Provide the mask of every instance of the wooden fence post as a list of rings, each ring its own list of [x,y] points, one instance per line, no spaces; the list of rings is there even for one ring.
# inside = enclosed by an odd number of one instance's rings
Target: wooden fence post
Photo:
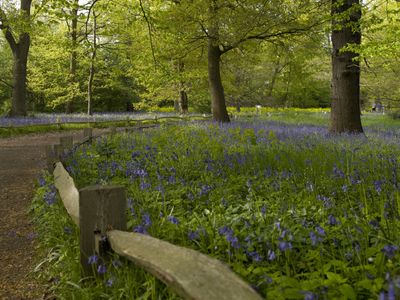
[[[93,136],[93,132],[92,128],[84,128],[83,131],[83,135],[84,139],[90,142],[92,141]]]
[[[46,145],[45,151],[46,153],[46,158],[47,168],[50,173],[52,173],[54,169],[54,165],[57,160],[54,149],[54,145]]]
[[[63,150],[67,149],[69,150],[73,148],[73,136],[63,136],[65,137],[60,137],[60,145],[65,149]]]
[[[125,188],[120,186],[97,186],[84,187],[79,192],[79,216],[80,238],[80,259],[84,275],[89,276],[93,275],[93,271],[92,267],[88,262],[89,257],[96,254],[96,250],[101,252],[99,242],[105,238],[107,230],[126,230],[126,195]]]

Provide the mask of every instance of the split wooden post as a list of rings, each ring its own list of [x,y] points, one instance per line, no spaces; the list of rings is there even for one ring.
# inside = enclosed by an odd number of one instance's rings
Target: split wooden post
[[[56,157],[54,149],[54,145],[46,145],[45,151],[46,153],[46,158],[47,168],[50,173],[52,173],[54,169],[54,165],[58,160]]]
[[[63,136],[65,137],[60,137],[60,144],[63,148],[64,150],[67,149],[72,149],[73,147],[73,136]]]
[[[84,139],[90,142],[92,141],[93,135],[93,129],[91,128],[84,128],[83,133],[83,135]]]
[[[120,186],[97,186],[84,187],[79,192],[79,216],[80,238],[80,259],[84,274],[87,276],[93,275],[92,267],[88,262],[89,257],[96,254],[103,254],[101,250],[105,244],[100,244],[106,236],[106,231],[114,229],[126,231],[126,195],[125,188]]]

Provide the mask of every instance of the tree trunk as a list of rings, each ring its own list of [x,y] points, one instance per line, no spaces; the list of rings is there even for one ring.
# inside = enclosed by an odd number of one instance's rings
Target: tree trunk
[[[211,96],[212,112],[213,116],[213,120],[219,122],[230,122],[226,107],[224,91],[221,78],[220,69],[220,62],[221,52],[219,49],[218,45],[214,45],[212,39],[209,39],[208,44],[208,70],[209,84]]]
[[[88,100],[87,114],[89,115],[93,115],[93,83],[95,72],[95,60],[97,52],[97,16],[94,9],[93,10],[93,37],[92,52],[91,56],[89,73],[88,88],[87,100]]]
[[[89,73],[88,87],[87,102],[88,100],[87,113],[89,115],[93,115],[93,83],[95,71],[94,61],[95,57],[96,50],[94,50],[91,57]]]
[[[66,103],[66,113],[73,113],[73,104],[75,100],[76,96],[75,89],[76,82],[77,60],[77,53],[76,49],[78,42],[77,43],[78,20],[78,16],[79,0],[74,0],[71,14],[72,18],[71,23],[71,45],[72,47],[70,55],[70,70],[69,72],[72,91],[71,99]]]
[[[179,100],[178,104],[179,110],[181,114],[187,114],[188,112],[188,98],[187,93],[185,89],[185,82],[181,79],[180,78],[179,87]],[[179,59],[178,62],[178,73],[180,74],[184,72],[184,68],[185,66],[183,61],[181,60],[183,59]]]
[[[356,133],[362,133],[363,129],[361,123],[360,112],[360,71],[359,62],[352,60],[357,56],[354,52],[346,51],[340,51],[343,47],[349,44],[361,44],[361,34],[359,26],[359,22],[361,17],[361,9],[359,0],[345,0],[343,4],[340,0],[332,0],[332,14],[333,18],[332,41],[333,50],[332,51],[332,91],[331,120],[330,131],[334,133],[341,133],[345,132]],[[353,7],[350,17],[343,20],[344,14]]]
[[[220,69],[220,64],[222,52],[220,49],[219,31],[220,25],[218,13],[218,9],[217,0],[210,0],[209,5],[209,18],[210,22],[208,30],[208,74],[211,102],[211,107],[214,121],[221,122],[230,122],[226,107],[224,91],[221,78]]]
[[[5,14],[0,8],[0,19],[1,23],[0,28],[3,32],[13,54],[13,80],[12,103],[10,114],[10,116],[26,116],[27,112],[27,64],[30,45],[30,36],[28,32],[23,32],[19,34],[18,41],[15,38],[9,25]],[[30,22],[31,0],[21,0],[20,5],[20,12],[21,22],[29,28]]]
[[[30,39],[29,34],[22,34],[16,48],[13,52],[14,61],[13,70],[13,86],[12,99],[11,116],[26,116],[27,112],[26,103],[27,105],[27,62],[30,44]]]
[[[185,90],[181,89],[180,94],[179,102],[180,112],[183,114],[187,114],[188,112],[188,98],[187,94]]]

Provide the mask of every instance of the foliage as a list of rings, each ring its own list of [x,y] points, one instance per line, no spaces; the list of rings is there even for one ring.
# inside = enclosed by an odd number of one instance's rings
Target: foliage
[[[154,295],[164,295],[163,299],[177,299],[164,285],[141,270],[133,268],[128,262],[115,257],[107,263],[96,257],[91,258],[94,274],[107,272],[104,277],[96,276],[81,279],[82,271],[78,262],[79,252],[79,230],[66,213],[63,205],[56,193],[56,189],[52,183],[52,179],[49,174],[43,174],[39,180],[39,186],[36,192],[31,209],[39,236],[45,257],[35,270],[40,280],[52,281],[51,292],[55,293],[59,299],[109,299],[114,297],[118,299],[155,299]]]
[[[241,121],[226,125],[202,123],[127,134],[97,140],[94,144],[81,147],[68,159],[68,169],[80,187],[92,184],[123,184],[128,190],[128,227],[133,231],[154,236],[211,255],[228,263],[234,271],[245,278],[262,294],[272,299],[301,299],[322,298],[373,299],[381,296],[398,294],[399,267],[398,260],[400,241],[397,233],[399,229],[399,196],[398,177],[399,137],[396,128],[384,128],[372,124],[366,127],[366,137],[348,135],[328,136],[326,127],[296,123],[291,125],[261,117],[257,120]],[[297,116],[294,110],[292,115],[279,114],[281,121]],[[296,112],[306,120],[310,118],[311,113]],[[365,118],[380,120],[381,116],[370,114]],[[324,113],[317,113],[319,117],[323,119]],[[388,121],[393,127],[399,124]]]

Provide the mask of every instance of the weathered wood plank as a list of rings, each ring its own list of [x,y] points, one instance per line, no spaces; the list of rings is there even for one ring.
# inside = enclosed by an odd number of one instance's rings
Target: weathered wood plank
[[[95,234],[100,238],[106,235],[106,231],[111,229],[126,230],[126,199],[125,188],[121,186],[103,186],[97,185],[83,188],[79,190],[79,216],[80,238],[80,256],[81,264],[83,269],[84,275],[89,276],[93,274],[92,267],[88,262],[89,257],[100,251],[96,241]],[[103,253],[97,253],[101,255]]]
[[[235,274],[226,266],[218,260],[209,257],[193,250],[173,245],[167,242],[153,238],[149,236],[136,233],[132,233],[115,230],[111,230],[107,234],[112,249],[118,254],[127,258],[136,264],[140,266],[161,280],[169,286],[179,295],[186,299],[201,300],[258,300],[263,299],[252,288]]]
[[[74,182],[72,178],[65,169],[61,162],[57,162],[53,173],[54,177],[55,185],[58,191],[66,209],[68,213],[76,224],[79,226],[79,193],[75,186]]]

